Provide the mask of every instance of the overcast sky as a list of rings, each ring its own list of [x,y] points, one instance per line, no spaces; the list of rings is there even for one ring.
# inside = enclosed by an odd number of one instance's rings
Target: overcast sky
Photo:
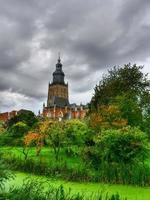
[[[48,82],[52,80],[52,73],[55,69],[55,65],[58,57],[58,52],[61,52],[61,56],[65,78],[69,83],[69,90],[70,102],[83,103],[90,101],[94,87],[104,73],[111,67],[115,65],[122,65],[129,62],[144,65],[144,72],[150,72],[150,0],[0,0],[0,111],[8,111],[21,108],[30,109],[36,112],[42,108],[42,102],[47,100]]]

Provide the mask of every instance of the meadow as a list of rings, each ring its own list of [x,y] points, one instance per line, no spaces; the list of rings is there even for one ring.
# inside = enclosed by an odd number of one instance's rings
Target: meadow
[[[55,188],[59,188],[62,184],[66,193],[71,189],[71,194],[73,195],[78,193],[83,195],[85,197],[83,198],[97,199],[99,194],[102,193],[104,197],[108,194],[110,195],[108,196],[119,193],[121,199],[125,198],[133,200],[149,200],[150,192],[150,187],[141,187],[133,185],[111,184],[101,183],[84,181],[84,182],[80,180],[76,181],[66,180],[68,179],[67,175],[66,178],[65,178],[58,173],[53,174],[49,174],[49,176],[43,175],[36,175],[34,174],[39,174],[34,170],[35,171],[26,170],[25,169],[20,167],[16,168],[15,169],[16,165],[14,162],[15,166],[14,168],[13,164],[11,167],[9,166],[13,173],[14,175],[15,173],[14,179],[11,179],[5,183],[5,186],[7,190],[12,186],[16,186],[17,187],[21,186],[24,181],[24,180],[28,179],[33,180],[37,180],[48,181],[49,184]],[[44,147],[38,157],[36,155],[36,150],[33,146],[29,151],[28,160],[32,159],[35,163],[40,161],[43,160],[45,161],[47,166],[51,167],[55,165],[56,163],[54,162],[55,158],[52,148]],[[70,157],[66,156],[65,151],[66,150],[62,148],[61,155],[62,160],[66,162],[67,166],[67,168],[71,168],[75,170],[80,168],[82,165],[82,160],[76,155]],[[24,157],[24,156],[22,152],[22,147],[2,147],[1,146],[0,151],[4,153],[3,155],[6,155],[7,159],[15,156],[16,158],[20,158],[23,163]],[[77,146],[72,147],[74,148],[75,152],[79,151]],[[48,187],[46,183],[44,187],[45,189]],[[146,162],[150,164],[148,159]],[[18,170],[19,171],[14,171],[14,170]],[[26,171],[26,173],[22,172]],[[7,163],[9,163],[8,160]]]

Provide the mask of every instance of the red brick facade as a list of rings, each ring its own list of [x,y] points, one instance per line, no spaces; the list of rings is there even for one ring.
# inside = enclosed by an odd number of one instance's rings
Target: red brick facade
[[[45,107],[43,109],[43,114],[42,112],[43,117],[48,117],[54,119],[64,118],[65,119],[78,119],[76,118],[82,119],[84,118],[88,109],[86,108],[83,109],[81,105],[80,107],[71,108],[69,107],[61,108],[55,107],[51,108]]]
[[[12,118],[13,117],[17,115],[17,111],[12,111],[10,112],[0,113],[0,121],[4,121],[5,122]]]

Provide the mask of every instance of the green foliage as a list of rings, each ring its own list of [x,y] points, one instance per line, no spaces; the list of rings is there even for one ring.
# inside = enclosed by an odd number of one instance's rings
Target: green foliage
[[[88,128],[86,123],[82,121],[76,119],[74,120],[69,120],[65,122],[65,128],[64,130],[66,134],[66,138],[67,136],[69,140],[70,139],[71,144],[80,146],[81,145],[84,143],[84,139],[87,132],[88,132]]]
[[[4,182],[11,178],[13,178],[13,175],[7,170],[7,166],[6,165],[2,159],[0,159],[0,186],[0,190],[2,190],[4,186]],[[0,151],[0,158],[2,157],[2,153]]]
[[[98,134],[94,136],[95,145],[91,146],[88,145],[84,147],[84,149],[81,154],[83,160],[87,167],[91,169],[94,168],[96,173],[94,176],[96,181],[112,183],[134,184],[141,185],[150,185],[150,166],[143,162],[148,158],[149,154],[148,144],[146,134],[139,130],[138,128],[124,127],[124,128],[116,130],[115,129],[103,130]]]
[[[148,87],[150,87],[150,83],[147,79],[147,75],[143,74],[142,69],[144,67],[140,66],[137,66],[135,63],[133,66],[129,63],[130,64],[125,65],[122,67],[115,67],[108,71],[108,74],[105,76],[103,78],[99,83],[99,85],[95,87],[94,103],[96,107],[97,103],[104,104],[104,105],[109,104],[110,100],[111,102],[113,98],[119,95],[119,96],[123,94],[129,93],[135,96],[143,97],[143,95],[149,94],[148,91]]]
[[[138,162],[142,162],[148,155],[148,145],[146,135],[141,131],[137,128],[126,127],[118,130],[106,130],[102,131],[102,133],[95,137],[96,147],[97,148],[98,148],[101,155],[101,159],[110,163],[110,162],[114,162],[118,163],[122,162],[125,163]]]
[[[87,197],[83,194],[75,193],[77,194],[72,194],[70,188],[67,192],[61,184],[58,188],[52,186],[47,182],[49,181],[46,182],[39,179],[36,180],[26,179],[22,185],[22,186],[18,188],[12,187],[8,192],[4,192],[4,191],[0,193],[0,197],[4,200],[27,200],[121,200],[119,193],[110,195],[106,194],[107,195],[102,195],[102,193],[99,194],[99,197],[95,197],[93,198],[94,195],[91,195],[91,197]],[[49,189],[45,189],[46,186]]]
[[[101,162],[99,158],[99,154],[94,147],[92,152],[89,146],[90,156],[89,158],[87,154],[87,156],[85,164],[80,161],[79,157],[75,159],[73,163],[69,163],[65,155],[61,157],[64,160],[60,160],[57,163],[51,154],[51,161],[45,160],[48,159],[48,154],[45,155],[45,157],[41,157],[37,159],[33,154],[29,156],[27,160],[25,160],[18,155],[12,155],[7,153],[3,155],[2,159],[8,166],[11,170],[20,171],[26,172],[38,175],[43,175],[47,177],[51,177],[55,179],[61,179],[69,181],[90,182],[100,182],[109,183],[130,184],[142,186],[150,186],[150,167],[145,163],[135,163],[131,164],[117,163],[112,162],[112,163],[105,162]],[[85,152],[84,155],[85,157]]]
[[[0,146],[4,146],[7,145],[11,146],[12,144],[12,140],[13,138],[9,135],[11,134],[5,133],[4,133],[0,135]]]
[[[141,129],[148,135],[148,139],[150,140],[150,107],[145,114],[144,112],[144,119],[141,125]]]
[[[35,115],[32,111],[24,111],[20,113],[19,113],[14,117],[9,120],[7,124],[8,128],[8,129],[12,127],[12,126],[18,122],[22,122],[26,124],[28,127],[32,127],[35,126],[38,121],[38,120]]]
[[[21,137],[17,138],[12,136],[11,134],[6,131],[7,132],[5,132],[2,134],[0,134],[0,146],[22,146],[23,144],[23,138]]]
[[[29,146],[22,151],[22,148],[16,148],[17,149],[21,149],[20,155],[15,152],[15,156],[7,153],[3,156],[3,160],[14,170],[19,170],[40,175],[44,175],[57,178],[61,178],[66,180],[83,181],[95,181],[109,183],[117,183],[141,185],[143,186],[150,185],[150,168],[145,161],[148,155],[147,140],[146,134],[139,130],[139,128],[133,127],[126,127],[119,129],[102,129],[96,132],[83,121],[75,120],[71,120],[69,121],[64,121],[60,122],[56,121],[47,121],[43,123],[41,122],[40,126],[34,130],[39,132],[49,146],[46,156],[44,156],[42,151],[47,148],[42,149],[41,153],[38,158],[34,155],[36,154],[35,150],[31,152],[32,148]],[[109,113],[116,113],[116,109],[113,105],[108,107]],[[23,122],[19,122],[12,127],[14,127],[21,123]],[[36,131],[30,136],[37,135]],[[23,152],[26,159],[23,159],[23,155],[22,152]]]
[[[4,132],[4,124],[1,120],[0,123],[0,134]]]
[[[52,122],[48,128],[46,132],[46,140],[49,146],[53,148],[55,156],[55,159],[58,160],[60,152],[61,147],[64,146],[66,139],[65,133],[64,130],[64,124],[63,122],[55,121],[56,122]]]
[[[141,131],[137,128],[126,127],[121,129],[116,130],[114,129],[102,130],[101,133],[97,134],[93,136],[93,139],[95,143],[93,146],[88,145],[84,147],[84,149],[82,152],[82,159],[87,163],[92,165],[95,169],[99,169],[101,165],[101,163],[105,162],[110,163],[121,163],[128,164],[136,162],[137,163],[142,162],[149,156],[148,143],[147,139],[146,134]]]
[[[103,78],[95,88],[95,93],[91,101],[90,106],[90,112],[95,112],[100,107],[98,106],[107,105],[112,105],[117,104],[117,105],[122,113],[123,118],[127,120],[129,125],[134,126],[141,125],[145,115],[143,114],[146,113],[150,108],[150,82],[148,79],[147,74],[145,75],[142,71],[143,66],[137,66],[135,63],[133,66],[129,63],[130,64],[125,65],[122,67],[114,67],[113,69],[109,70],[107,75],[103,77]]]
[[[118,106],[118,107],[122,114],[122,118],[127,119],[128,125],[135,126],[140,126],[140,125],[142,122],[142,110],[137,98],[137,97],[132,96],[132,94],[129,94],[125,93],[125,94],[121,96],[116,96],[118,97],[114,98],[114,102],[113,103]]]
[[[21,121],[19,122],[15,123],[17,124],[12,125],[12,126],[9,130],[9,132],[12,136],[16,138],[24,136],[28,131],[29,129],[28,125]]]

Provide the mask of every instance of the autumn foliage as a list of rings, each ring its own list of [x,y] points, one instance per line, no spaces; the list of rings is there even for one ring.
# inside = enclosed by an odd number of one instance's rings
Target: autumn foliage
[[[90,118],[90,119],[89,123],[92,128],[100,131],[102,127],[103,128],[109,128],[111,127],[118,128],[126,126],[128,122],[127,121],[127,120],[122,118],[122,114],[119,110],[117,106],[113,105],[107,105],[109,106],[104,105],[103,106],[99,106],[98,111],[96,112],[91,113]]]

